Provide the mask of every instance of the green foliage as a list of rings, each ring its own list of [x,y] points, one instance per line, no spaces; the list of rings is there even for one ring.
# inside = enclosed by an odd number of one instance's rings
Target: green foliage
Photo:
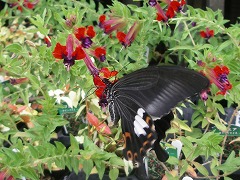
[[[62,60],[56,60],[52,53],[57,43],[65,46],[68,35],[75,32],[76,28],[89,26],[93,25],[96,35],[93,39],[93,49],[100,46],[107,48],[106,62],[101,62],[94,56],[94,64],[99,70],[103,67],[119,71],[118,78],[137,69],[148,66],[149,62],[156,64],[173,64],[184,65],[191,69],[204,72],[205,68],[198,65],[199,60],[205,63],[207,67],[211,69],[217,66],[227,66],[230,71],[228,78],[233,87],[224,95],[218,94],[219,88],[212,83],[207,101],[200,100],[196,103],[190,103],[190,107],[194,110],[190,124],[176,117],[173,122],[173,127],[167,132],[174,134],[174,139],[179,139],[183,144],[181,155],[182,159],[170,157],[164,168],[158,178],[165,174],[168,179],[177,179],[181,176],[189,175],[193,177],[214,179],[222,177],[229,180],[227,176],[240,169],[239,148],[236,152],[232,150],[226,154],[226,147],[227,132],[239,109],[240,93],[240,24],[234,24],[229,27],[224,26],[226,22],[221,11],[214,11],[208,8],[206,11],[187,6],[185,13],[177,13],[174,18],[169,19],[168,24],[156,20],[156,9],[147,5],[145,0],[141,8],[130,4],[126,5],[114,0],[112,5],[105,8],[99,3],[95,5],[95,1],[65,1],[41,0],[32,10],[23,6],[21,12],[16,5],[12,8],[6,5],[0,13],[0,74],[2,83],[0,85],[0,172],[4,172],[17,178],[39,179],[44,177],[44,169],[51,171],[67,168],[76,173],[83,170],[88,178],[91,173],[97,172],[101,180],[107,171],[112,180],[117,179],[121,171],[125,169],[130,169],[122,159],[123,140],[120,127],[111,126],[111,135],[104,134],[95,127],[85,123],[86,112],[90,110],[98,117],[99,122],[103,122],[109,119],[108,114],[103,112],[98,105],[98,100],[94,94],[94,85],[92,76],[83,60],[76,60],[70,71],[66,71]],[[121,45],[116,37],[116,30],[107,36],[98,25],[100,14],[105,14],[108,21],[110,17],[123,18],[127,25],[118,31],[127,33],[135,21],[139,24],[139,31],[135,39],[131,42],[131,46],[125,48]],[[55,129],[64,125],[70,129],[70,148],[59,142],[50,143],[51,139],[58,138]],[[80,108],[77,113],[78,117],[59,115],[58,109],[65,107],[66,99],[71,99],[72,105],[75,101]],[[221,117],[226,112],[221,101],[227,101],[226,108],[234,105],[235,110],[229,122],[225,122]],[[207,27],[214,31],[214,36],[206,40],[200,36],[200,31],[205,31]],[[226,134],[221,135],[211,131],[213,126]],[[62,90],[64,93],[51,95],[50,90]],[[158,51],[156,47],[160,44],[164,44],[165,51]],[[52,41],[49,47],[45,42],[46,36]],[[77,93],[72,100],[70,97],[71,91]],[[204,163],[196,161],[200,157],[204,158]],[[92,49],[85,51],[92,57]],[[74,19],[70,25],[66,21],[72,18]],[[239,144],[239,138],[231,142]],[[16,85],[11,80],[16,80]],[[23,128],[18,127],[23,123]],[[209,164],[210,169],[205,167]],[[162,7],[168,6],[164,3]],[[195,22],[195,27],[191,24]],[[82,150],[78,146],[83,146]]]

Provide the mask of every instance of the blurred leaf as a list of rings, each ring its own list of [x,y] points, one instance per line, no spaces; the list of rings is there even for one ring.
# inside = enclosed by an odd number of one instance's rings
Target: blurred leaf
[[[7,46],[6,46],[5,50],[13,53],[17,53],[17,54],[22,52],[23,48],[22,45],[21,45],[17,43],[12,43],[14,44],[11,44]]]
[[[91,159],[87,159],[83,161],[83,170],[86,174],[86,178],[87,180],[89,176],[91,172],[91,171],[93,168],[93,161]]]
[[[94,162],[97,170],[98,172],[99,178],[102,179],[105,171],[105,164],[101,161],[103,160],[95,160]]]
[[[110,168],[109,175],[110,179],[112,180],[116,180],[117,179],[119,174],[119,170],[116,168],[112,168],[111,170]]]
[[[201,164],[197,162],[192,162],[195,167],[196,167],[199,172],[205,176],[208,176],[209,173],[207,169]]]

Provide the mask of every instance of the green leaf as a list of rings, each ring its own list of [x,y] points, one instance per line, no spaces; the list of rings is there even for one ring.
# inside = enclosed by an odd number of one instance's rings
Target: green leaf
[[[87,180],[90,174],[92,169],[93,169],[93,165],[94,165],[92,160],[91,159],[87,159],[83,161],[83,170],[86,174],[86,178]]]
[[[28,77],[32,85],[33,89],[37,89],[37,91],[40,87],[40,83],[39,79],[35,76],[29,73],[28,73],[27,77]]]
[[[209,176],[207,175],[209,174],[207,169],[201,164],[197,162],[192,162],[196,168],[197,168],[199,172],[205,176]]]
[[[180,176],[182,176],[186,171],[188,167],[188,164],[186,160],[182,160],[181,163]]]
[[[37,174],[32,168],[28,167],[29,168],[21,168],[21,172],[22,176],[23,176],[32,180],[39,180],[39,178]]]
[[[56,141],[54,142],[56,146],[55,153],[59,155],[62,154],[64,154],[66,151],[66,147],[60,142]]]
[[[111,157],[109,161],[109,162],[111,165],[120,166],[124,166],[124,162],[122,158],[115,156],[117,157]]]
[[[177,125],[182,129],[187,131],[192,132],[192,130],[183,120],[175,119],[174,118],[174,123],[175,121]]]
[[[23,46],[17,43],[12,43],[14,44],[11,44],[7,46],[6,46],[5,50],[13,53],[18,53],[22,52],[23,48],[21,47]]]
[[[71,165],[73,169],[73,171],[77,174],[78,174],[79,168],[79,159],[75,157],[71,157]],[[91,172],[91,171],[90,170],[90,172]]]
[[[71,147],[70,147],[72,151],[73,153],[74,151],[74,154],[78,153],[79,151],[78,152],[79,148],[79,144],[76,139],[71,133],[70,135],[70,139]]]
[[[110,168],[109,175],[110,179],[112,180],[116,180],[117,179],[119,174],[119,170],[116,168],[112,168],[111,170]]]
[[[220,43],[220,45],[218,47],[217,51],[220,52],[224,49],[226,48],[230,48],[229,47],[232,43],[233,42],[229,40],[227,41],[226,41],[222,43]]]
[[[103,160],[95,160],[94,162],[97,170],[98,172],[99,178],[102,179],[105,171],[105,164],[101,161]]]
[[[28,147],[31,154],[34,158],[38,158],[38,152],[35,148],[35,147],[29,144]]]

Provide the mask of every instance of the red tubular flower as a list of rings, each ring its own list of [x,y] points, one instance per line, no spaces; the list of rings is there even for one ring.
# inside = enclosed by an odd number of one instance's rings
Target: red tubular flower
[[[157,20],[160,21],[167,22],[168,20],[169,19],[174,17],[176,12],[177,12],[177,13],[181,11],[183,7],[186,3],[185,0],[181,0],[179,3],[179,1],[171,0],[173,1],[169,0],[161,0],[164,2],[168,4],[168,8],[166,12],[166,14],[163,10],[158,2],[156,2],[156,5],[153,6],[156,8],[157,12]],[[155,4],[155,2],[156,1],[151,1],[151,4]],[[149,2],[150,4],[150,1]]]
[[[176,1],[172,1],[170,2],[169,7],[170,7],[176,12],[180,12],[185,4],[186,4],[185,0],[181,0],[181,2]]]
[[[27,78],[20,78],[16,79],[14,78],[10,78],[10,84],[15,85],[24,83],[28,82],[29,79]]]
[[[22,4],[22,5],[18,2],[8,4],[10,5],[8,6],[13,7],[17,6],[17,9],[22,12],[23,10],[23,6],[28,9],[32,9],[38,4],[39,0],[37,0],[33,2],[28,0],[24,0]]]
[[[106,16],[105,15],[101,15],[99,18],[99,27],[104,30],[104,33],[109,34],[110,34],[114,31],[116,30],[120,30],[124,27],[125,27],[127,23],[126,22],[124,19],[125,18],[122,18],[110,16],[110,19],[108,20],[106,20]]]
[[[203,38],[207,39],[207,40],[214,36],[214,30],[210,30],[209,28],[206,28],[206,31],[200,31],[200,36]]]
[[[125,48],[131,45],[132,41],[134,41],[135,38],[140,29],[140,27],[138,23],[136,21],[129,30],[127,34],[122,33],[124,32],[119,32],[117,33],[117,37],[119,41]]]
[[[91,40],[96,34],[94,30],[93,26],[88,26],[87,28],[83,27],[78,28],[75,33],[76,38],[81,41],[83,47],[86,48],[90,48],[92,44],[92,40]]]
[[[69,35],[67,39],[66,46],[61,45],[60,43],[57,43],[55,48],[52,54],[53,54],[54,57],[58,59],[62,59],[64,60],[63,62],[69,72],[71,66],[75,64],[75,60],[79,60],[85,58],[86,56],[86,55],[81,46],[77,46],[74,51],[74,47],[73,36],[71,35]]]
[[[110,129],[107,125],[106,123],[102,122],[100,122],[98,118],[93,114],[89,112],[87,112],[86,119],[88,120],[89,124],[90,124],[96,128],[97,130],[97,131],[107,134],[111,134],[111,130]]]
[[[95,66],[93,62],[86,52],[83,50],[85,52],[85,56],[84,61],[88,69],[93,76],[97,76],[99,73],[99,69]]]
[[[47,37],[44,37],[44,41],[47,45],[47,47],[50,47],[51,45],[51,40],[49,36],[45,36]]]
[[[206,70],[206,75],[210,80],[213,83],[219,88],[220,92],[216,93],[219,94],[225,95],[228,90],[232,89],[232,86],[227,77],[230,71],[229,71],[228,67],[224,66],[217,66],[211,69],[210,68]]]
[[[157,11],[157,18],[155,18],[159,21],[167,22],[168,20],[168,18],[163,10],[158,2],[157,3],[155,6],[155,7]]]
[[[14,180],[14,177],[10,175],[9,176],[7,171],[1,171],[0,174],[0,179],[3,180]]]
[[[102,47],[99,47],[94,50],[94,55],[102,62],[104,62],[106,58],[106,49]]]

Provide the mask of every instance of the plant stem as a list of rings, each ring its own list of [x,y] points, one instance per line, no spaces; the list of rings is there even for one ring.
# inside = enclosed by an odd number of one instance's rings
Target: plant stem
[[[228,120],[228,125],[227,130],[222,143],[222,149],[224,149],[225,145],[228,135],[228,133],[229,131],[233,120],[236,115],[236,114],[238,111],[240,107],[237,107],[234,111],[229,121]],[[224,152],[223,151],[220,155],[219,160],[219,164],[223,163],[222,162],[222,160]],[[220,178],[215,178],[218,179]]]

